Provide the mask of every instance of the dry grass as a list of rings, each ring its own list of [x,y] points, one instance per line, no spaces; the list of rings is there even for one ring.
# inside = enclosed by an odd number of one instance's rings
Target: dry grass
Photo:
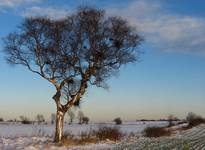
[[[96,143],[98,142],[110,140],[111,141],[117,141],[121,139],[124,135],[122,133],[119,128],[113,127],[108,127],[102,126],[101,128],[100,126],[98,130],[91,130],[87,132],[82,132],[80,136],[81,137],[74,137],[74,135],[70,133],[69,132],[65,133],[60,145],[66,146],[77,145],[83,145],[87,144]]]
[[[80,136],[81,137],[74,137],[74,135],[73,135],[68,132],[65,134],[64,135],[64,136],[61,142],[61,145],[67,146],[74,145],[83,145],[93,143],[97,143],[97,140],[95,136],[93,136],[93,131],[88,131],[90,132],[82,132]]]
[[[79,139],[77,138],[63,138],[61,144],[62,145],[66,146],[77,145],[84,145],[93,143],[97,143],[97,140],[94,138]]]
[[[121,139],[124,135],[122,133],[119,128],[115,127],[109,127],[103,126],[105,127],[99,127],[99,128],[96,132],[95,130],[95,135],[100,141],[109,139],[109,140],[113,141],[117,141]]]
[[[166,136],[170,136],[171,134],[171,130],[168,129],[163,127],[148,127],[144,129],[144,135],[147,137],[157,137]]]

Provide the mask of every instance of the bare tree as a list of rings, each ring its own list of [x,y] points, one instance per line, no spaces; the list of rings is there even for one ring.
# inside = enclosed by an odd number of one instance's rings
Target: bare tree
[[[82,124],[83,123],[83,119],[84,115],[82,111],[80,111],[79,110],[78,115],[79,124]]]
[[[40,114],[39,113],[36,117],[36,122],[37,120],[38,124],[45,122],[44,116]]]
[[[122,121],[120,117],[116,118],[112,121],[114,121],[116,125],[118,125],[122,124]]]
[[[53,112],[51,115],[51,124],[55,124],[54,123],[56,119],[56,116]]]
[[[20,116],[19,118],[20,118],[22,124],[31,124],[32,123],[28,118],[24,116]]]
[[[70,110],[68,110],[67,113],[69,117],[69,124],[72,124],[74,117],[75,119],[75,114]]]
[[[188,126],[191,127],[196,126],[200,124],[205,123],[205,119],[201,117],[201,116],[196,114],[192,112],[190,112],[187,114],[186,121],[188,122]]]
[[[88,124],[88,123],[90,119],[88,117],[84,116],[82,119],[82,123]]]
[[[53,20],[42,17],[26,18],[17,31],[10,34],[4,39],[4,48],[7,55],[7,59],[10,64],[17,65],[22,65],[32,72],[40,76],[54,85],[56,92],[53,97],[57,107],[56,118],[56,123],[55,142],[60,142],[63,134],[63,128],[64,116],[68,109],[73,106],[78,105],[88,86],[93,85],[100,87],[107,87],[106,80],[117,72],[121,66],[131,62],[135,62],[138,58],[140,51],[136,49],[142,40],[134,28],[129,25],[127,21],[119,17],[106,17],[104,11],[88,7],[80,7],[77,12],[64,19],[58,20]]]

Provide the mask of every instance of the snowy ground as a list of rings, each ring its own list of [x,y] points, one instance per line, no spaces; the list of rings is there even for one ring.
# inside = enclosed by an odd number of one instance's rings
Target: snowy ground
[[[123,124],[119,126],[122,132],[127,133],[128,136],[131,132],[136,134],[136,136],[131,138],[126,138],[122,141],[118,143],[114,143],[109,141],[101,143],[80,146],[68,147],[59,147],[51,143],[54,129],[54,126],[50,125],[32,125],[10,124],[0,124],[0,150],[22,150],[20,149],[31,150],[47,149],[56,150],[65,150],[69,149],[76,150],[105,150],[134,149],[138,150],[139,149],[143,150],[148,149],[152,150],[153,149],[190,149],[197,150],[205,149],[205,125],[199,126],[186,131],[177,132],[174,136],[170,137],[158,138],[145,138],[141,136],[141,133],[145,127],[150,126],[165,126],[168,124],[165,122],[158,122],[146,122],[145,124],[142,122],[128,122]],[[65,131],[68,131],[77,136],[83,131],[87,131],[93,129],[97,129],[101,124],[97,124],[81,125],[76,124],[72,125],[65,125]],[[104,124],[105,125],[110,126],[114,126],[114,124],[110,123]]]
[[[16,123],[17,124],[11,123],[2,123],[4,124],[0,124],[0,137],[9,138],[22,137],[45,136],[49,136],[49,137],[54,135],[55,126],[50,124],[44,125],[40,125],[34,124],[36,125],[31,125]],[[144,130],[145,127],[150,126],[166,126],[168,123],[164,121],[150,121],[146,122],[124,122],[122,125],[118,125],[118,126],[121,130],[123,132],[127,134],[130,134],[131,132],[139,134],[140,133]],[[111,127],[115,126],[115,124],[111,122],[106,122],[108,123],[94,123],[86,125],[85,124],[81,125],[77,124],[73,124],[69,125],[67,123],[64,127],[64,132],[68,132],[73,134],[76,135],[80,135],[82,131],[83,132],[91,130],[94,130],[99,128],[99,126],[111,126]]]

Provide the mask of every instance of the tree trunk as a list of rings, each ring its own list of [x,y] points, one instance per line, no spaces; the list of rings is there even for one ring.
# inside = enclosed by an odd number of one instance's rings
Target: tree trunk
[[[54,141],[57,143],[61,142],[63,135],[63,131],[64,117],[65,113],[59,110],[58,109],[57,107],[56,120],[56,128]]]

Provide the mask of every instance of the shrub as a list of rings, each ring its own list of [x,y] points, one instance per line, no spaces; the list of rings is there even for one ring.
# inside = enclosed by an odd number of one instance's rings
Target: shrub
[[[187,122],[188,122],[188,126],[191,127],[199,125],[203,123],[205,123],[205,119],[200,116],[195,114],[196,113],[191,112],[189,113],[188,114],[186,118]]]
[[[144,129],[144,135],[147,137],[157,137],[166,136],[170,136],[171,135],[171,131],[163,127],[148,127]]]
[[[119,118],[116,118],[112,121],[114,121],[116,125],[118,125],[122,124],[122,122],[121,118],[117,117]]]
[[[114,141],[120,140],[123,136],[123,135],[119,128],[115,127],[111,127],[101,126],[103,127],[99,127],[99,129],[94,133],[97,138],[102,141],[102,140],[106,140],[108,139]]]

